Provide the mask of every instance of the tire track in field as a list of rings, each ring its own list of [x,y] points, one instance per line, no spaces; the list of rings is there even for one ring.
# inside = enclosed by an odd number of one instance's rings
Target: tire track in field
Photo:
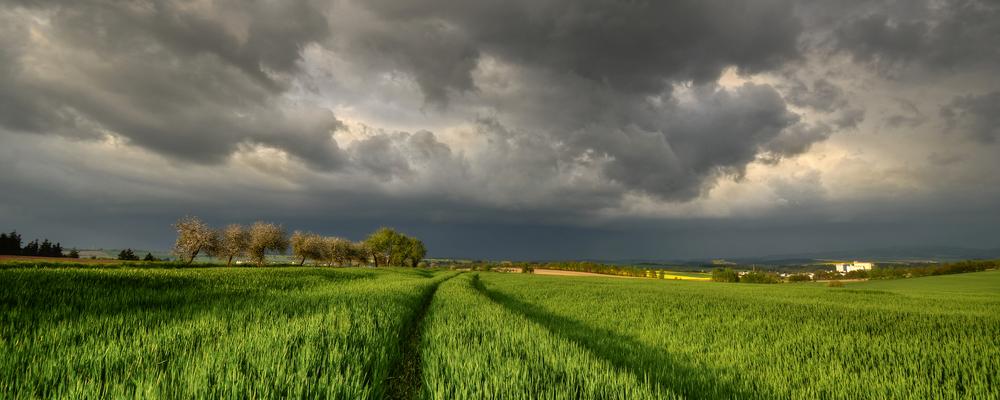
[[[698,367],[662,351],[610,330],[592,327],[582,322],[549,312],[534,304],[527,303],[509,295],[486,288],[477,274],[472,281],[472,287],[489,300],[539,325],[555,335],[576,344],[595,357],[608,363],[620,371],[628,372],[647,384],[658,393],[675,393],[684,398],[715,398],[722,399],[745,398],[772,398],[776,397],[763,391],[749,391],[717,378],[717,372],[702,367]],[[661,367],[664,363],[672,365],[666,373]],[[594,341],[593,338],[604,338],[608,340]],[[678,383],[682,381],[681,385],[672,385],[668,382]]]
[[[430,306],[439,286],[443,283],[459,275],[455,274],[436,283],[423,298],[419,309],[403,332],[406,337],[402,338],[400,349],[400,357],[391,370],[386,382],[387,386],[386,398],[396,400],[406,400],[419,399],[422,381],[420,351],[420,341],[422,334],[423,323]]]

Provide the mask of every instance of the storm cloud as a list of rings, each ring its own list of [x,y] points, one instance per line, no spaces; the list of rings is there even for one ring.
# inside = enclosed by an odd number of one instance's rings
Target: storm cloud
[[[463,227],[585,232],[614,236],[633,227],[647,233],[677,223],[692,230],[702,220],[721,228],[729,218],[744,229],[754,221],[838,223],[877,213],[895,198],[914,198],[911,210],[934,210],[946,190],[986,211],[995,193],[982,188],[996,162],[1000,57],[1000,5],[986,0],[909,1],[855,0],[836,3],[813,0],[606,1],[298,0],[284,1],[174,0],[61,2],[0,0],[0,140],[5,148],[3,185],[23,194],[0,199],[0,222],[61,226],[54,213],[32,217],[30,192],[53,203],[82,205],[94,219],[117,220],[101,205],[117,190],[138,191],[113,202],[156,223],[200,210],[208,219],[257,215],[296,221],[327,220],[368,227],[397,221],[427,233],[436,224],[448,224],[457,236]],[[448,234],[439,235],[440,254],[449,252]]]

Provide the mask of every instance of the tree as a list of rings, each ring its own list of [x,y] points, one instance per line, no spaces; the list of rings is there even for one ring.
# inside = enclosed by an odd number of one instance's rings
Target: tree
[[[324,259],[325,245],[324,238],[317,234],[299,231],[295,231],[290,238],[290,244],[293,255],[301,258],[299,265],[303,265],[307,259],[318,260]]]
[[[42,242],[38,249],[38,255],[45,257],[53,257],[52,250],[52,245],[50,241],[46,238]]]
[[[752,271],[745,274],[738,279],[742,283],[751,283],[772,284],[780,282],[780,278],[774,273],[765,272],[761,271]]]
[[[72,248],[69,253],[68,256],[70,258],[76,258],[76,259],[80,258],[80,256],[78,251],[76,248]]]
[[[371,251],[364,242],[352,242],[350,250],[351,257],[351,261],[357,261],[361,265],[366,265],[370,259]]]
[[[218,242],[214,249],[214,256],[218,258],[225,258],[227,261],[227,267],[231,265],[233,258],[245,257],[249,241],[249,232],[243,226],[236,224],[230,224],[217,233]]]
[[[379,266],[380,261],[384,264],[390,263],[396,236],[399,234],[391,229],[383,227],[374,232],[367,237],[364,242],[366,248],[371,255],[375,267]]]
[[[30,242],[22,249],[21,254],[27,256],[39,256],[39,243],[37,239],[36,239]]]
[[[13,231],[8,234],[0,234],[0,255],[22,255],[22,250],[21,246],[22,242],[21,235],[14,231]]]
[[[265,265],[267,251],[281,252],[282,253],[287,250],[289,243],[284,230],[281,226],[275,224],[258,221],[251,226],[249,230],[249,239],[247,249],[247,255],[256,265],[261,266]]]
[[[135,261],[139,260],[139,257],[135,255],[133,250],[130,248],[123,250],[118,254],[118,260],[129,261]]]
[[[718,268],[713,270],[711,280],[717,282],[728,282],[732,283],[741,281],[737,272],[731,269],[727,268]]]
[[[366,247],[372,257],[376,268],[380,262],[385,265],[404,265],[406,261],[414,254],[419,254],[419,249],[414,249],[414,253],[411,254],[410,249],[417,245],[407,236],[399,233],[392,229],[383,227],[370,235],[364,241]],[[421,242],[419,247],[423,246]]]
[[[426,255],[426,249],[422,241],[408,236],[402,235],[397,252],[397,257],[400,259],[398,265],[404,265],[409,264],[410,267],[416,267],[423,259]]]
[[[56,244],[52,246],[52,251],[53,257],[64,257],[63,250],[61,243],[57,242]]]
[[[185,260],[188,264],[192,263],[195,257],[203,250],[211,250],[218,241],[216,237],[216,232],[196,217],[185,216],[174,225],[178,235],[175,243],[174,250],[181,260]]]
[[[323,259],[328,260],[331,264],[343,266],[348,264],[357,258],[354,254],[353,244],[349,241],[345,239],[336,237],[327,237],[323,239],[324,243],[323,250]]]
[[[157,260],[152,254],[148,252],[146,256],[143,259],[143,261],[147,261],[148,262],[153,261],[157,261]]]

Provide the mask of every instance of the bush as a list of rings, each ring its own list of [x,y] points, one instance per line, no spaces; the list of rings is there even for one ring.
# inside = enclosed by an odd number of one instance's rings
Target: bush
[[[788,282],[808,282],[812,280],[812,279],[809,275],[805,274],[794,274],[787,277]]]
[[[522,273],[533,274],[534,270],[534,268],[529,266],[524,266],[520,269]]]
[[[827,286],[830,287],[835,287],[837,288],[844,287],[844,283],[839,281],[830,281]]]
[[[727,268],[718,268],[712,271],[712,281],[717,282],[725,282],[732,283],[739,282],[740,278],[737,272],[731,269]]]
[[[780,279],[777,274],[771,273],[753,271],[748,273],[741,276],[739,281],[743,283],[749,283],[770,284],[779,283]]]
[[[896,268],[886,268],[880,267],[872,270],[868,272],[869,279],[893,279],[906,277],[907,273],[906,269]]]

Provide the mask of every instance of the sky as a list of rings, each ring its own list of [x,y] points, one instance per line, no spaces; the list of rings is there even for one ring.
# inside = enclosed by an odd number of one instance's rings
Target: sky
[[[172,222],[187,214],[216,225],[272,220],[287,228],[358,239],[380,226],[390,226],[425,240],[430,256],[505,259],[671,259],[752,256],[894,246],[940,245],[985,248],[1000,246],[1000,4],[994,0],[676,0],[480,0],[161,0],[0,0],[0,227],[78,247],[169,249],[173,240]]]

